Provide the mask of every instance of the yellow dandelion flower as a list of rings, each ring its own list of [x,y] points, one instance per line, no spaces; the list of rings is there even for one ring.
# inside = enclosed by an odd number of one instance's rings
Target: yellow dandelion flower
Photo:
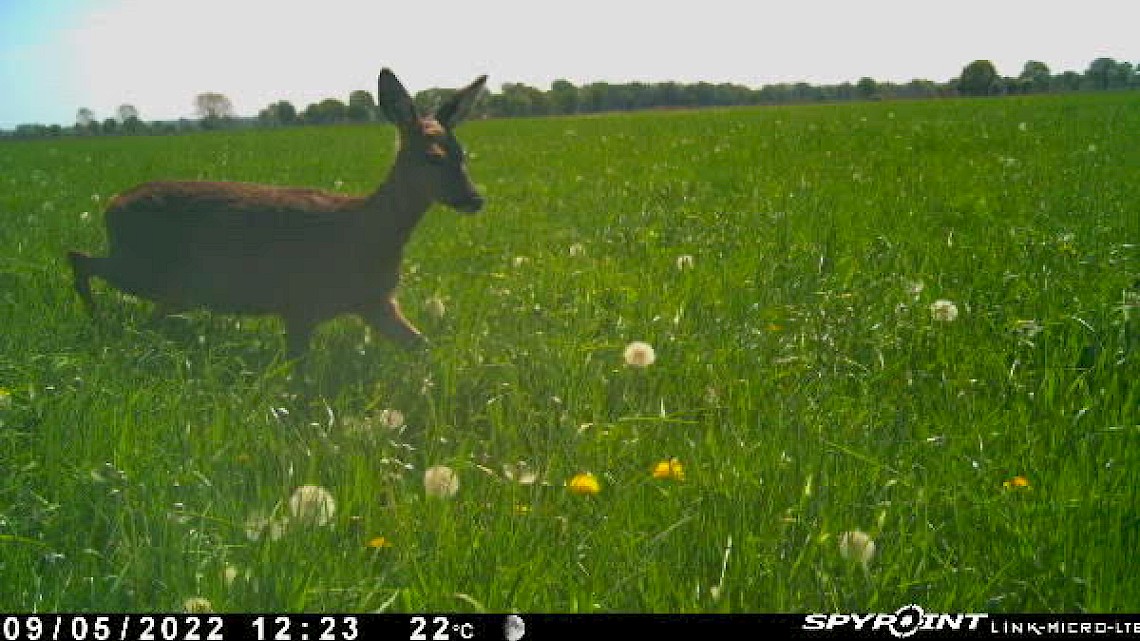
[[[384,536],[376,536],[367,541],[366,546],[373,549],[392,548],[392,542]]]
[[[531,513],[531,506],[523,504],[516,504],[514,507],[514,513],[517,515],[525,515]]]
[[[1003,487],[1007,489],[1016,489],[1018,488],[1031,489],[1031,484],[1027,478],[1019,475],[1014,477],[1011,479],[1003,482]]]
[[[12,405],[12,399],[10,391],[6,388],[0,387],[0,409],[9,409]]]
[[[582,495],[594,495],[600,493],[600,485],[597,479],[592,473],[587,472],[578,474],[571,478],[567,485],[568,488],[572,493]]]
[[[668,460],[664,460],[657,463],[652,472],[653,478],[661,480],[675,480],[679,481],[684,480],[684,472],[682,464],[679,459],[674,457]]]

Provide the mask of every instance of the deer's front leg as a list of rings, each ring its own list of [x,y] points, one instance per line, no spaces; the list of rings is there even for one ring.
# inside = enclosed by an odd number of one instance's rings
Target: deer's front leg
[[[365,321],[376,331],[388,338],[406,347],[421,347],[426,345],[427,340],[401,313],[399,306],[394,297],[390,297],[366,309],[363,314]]]

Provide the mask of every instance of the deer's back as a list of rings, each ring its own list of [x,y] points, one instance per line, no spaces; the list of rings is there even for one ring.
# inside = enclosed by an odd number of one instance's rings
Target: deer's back
[[[228,312],[284,312],[297,307],[329,307],[329,313],[348,310],[357,299],[371,299],[395,287],[395,269],[376,271],[375,265],[385,262],[365,236],[364,199],[312,189],[225,182],[157,182],[141,185],[115,198],[106,216],[112,258],[125,270],[136,271],[141,295],[181,305],[201,305]]]

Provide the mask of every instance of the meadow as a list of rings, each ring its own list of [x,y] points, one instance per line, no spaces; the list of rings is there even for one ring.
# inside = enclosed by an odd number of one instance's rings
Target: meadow
[[[103,210],[110,196],[151,178],[243,180],[364,193],[379,185],[393,157],[393,129],[382,124],[138,137],[3,142],[0,154],[0,611],[167,611],[171,610],[631,612],[890,611],[914,602],[929,611],[1140,611],[1140,234],[1140,93],[729,109],[470,122],[458,129],[488,206],[475,217],[436,207],[408,245],[400,298],[406,314],[432,341],[428,352],[403,352],[348,316],[323,326],[313,342],[308,382],[290,376],[279,319],[190,313],[153,321],[148,304],[95,285],[104,320],[93,324],[72,289],[66,249],[104,253]],[[627,364],[623,353],[634,340],[652,345],[656,359],[646,367]]]

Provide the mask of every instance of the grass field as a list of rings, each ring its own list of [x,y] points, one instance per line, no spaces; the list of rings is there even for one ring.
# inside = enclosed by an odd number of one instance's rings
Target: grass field
[[[96,286],[105,322],[93,325],[71,287],[64,250],[105,251],[102,211],[111,196],[149,178],[226,179],[367,192],[380,182],[393,157],[392,129],[383,125],[0,143],[0,591],[0,610],[178,610],[197,596],[217,610],[468,611],[891,611],[912,601],[931,611],[1140,611],[1140,319],[1140,93],[1125,94],[673,112],[467,123],[459,132],[489,206],[471,218],[440,208],[428,214],[408,249],[400,301],[433,345],[424,355],[367,339],[362,322],[349,316],[324,326],[314,341],[309,384],[289,379],[280,320],[195,313],[152,322],[149,305]],[[321,485],[335,501],[335,513],[292,512],[289,497],[302,485]],[[454,469],[459,488],[449,499],[428,495],[424,470],[440,464]],[[869,534],[876,546],[867,563],[838,544],[850,530]],[[645,368],[626,365],[622,352],[632,340],[652,344],[657,360]],[[654,478],[655,467],[676,456],[684,478]],[[588,471],[599,492],[576,494],[566,484]]]

